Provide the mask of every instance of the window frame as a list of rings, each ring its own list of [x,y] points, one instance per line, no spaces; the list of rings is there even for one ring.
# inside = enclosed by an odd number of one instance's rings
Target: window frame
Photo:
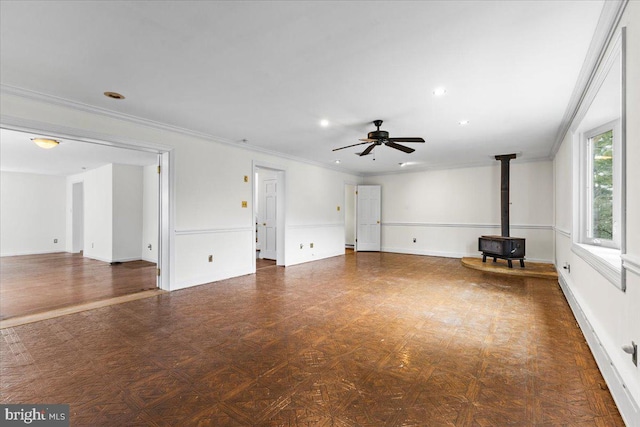
[[[621,119],[616,119],[585,132],[581,135],[580,142],[581,151],[580,156],[581,169],[580,176],[580,243],[593,246],[599,246],[616,249],[621,249],[622,172],[622,158],[623,154],[621,148]],[[609,131],[613,131],[613,201],[612,214],[613,218],[612,231],[612,239],[595,238],[591,236],[593,205],[592,191],[593,185],[593,169],[592,138]]]

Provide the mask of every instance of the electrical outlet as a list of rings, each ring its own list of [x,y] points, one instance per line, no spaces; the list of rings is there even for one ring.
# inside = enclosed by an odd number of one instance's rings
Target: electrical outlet
[[[310,243],[310,248],[314,248],[314,243]]]
[[[246,201],[242,201],[241,205],[243,209],[244,208],[247,208],[248,206],[248,202]]]
[[[337,206],[337,211],[340,211],[341,209],[341,207],[339,206]]]
[[[58,242],[58,239],[54,239],[53,242],[55,244],[59,243]]]
[[[209,255],[208,258],[208,262],[211,262],[209,263],[213,262],[213,255]]]
[[[244,175],[244,181],[245,183],[249,182],[249,177],[246,175]]]
[[[303,249],[304,246],[301,242],[300,247],[300,249]]]

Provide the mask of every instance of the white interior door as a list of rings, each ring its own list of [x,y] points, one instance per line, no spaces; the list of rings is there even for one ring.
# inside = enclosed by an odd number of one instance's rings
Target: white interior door
[[[264,238],[260,243],[260,258],[277,260],[277,247],[276,243],[277,239],[277,179],[264,179],[260,193],[260,206],[265,207],[260,209],[262,213],[262,221],[259,225],[259,232],[258,236]]]
[[[357,224],[356,247],[356,251],[380,251],[380,230],[381,196],[381,187],[378,185],[359,185],[357,188]]]

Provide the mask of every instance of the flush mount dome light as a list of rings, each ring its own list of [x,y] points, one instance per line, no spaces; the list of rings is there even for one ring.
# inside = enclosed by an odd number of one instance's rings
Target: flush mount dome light
[[[443,87],[438,87],[433,90],[433,95],[436,96],[442,96],[446,93],[446,89]]]
[[[107,97],[120,100],[125,99],[125,96],[116,92],[112,92],[108,91],[103,94]]]
[[[59,141],[53,139],[43,138],[32,138],[31,140],[38,146],[44,149],[50,149],[55,147],[59,145]]]
[[[320,122],[320,126],[323,127],[328,127],[329,125],[329,121],[326,119],[322,119]]]

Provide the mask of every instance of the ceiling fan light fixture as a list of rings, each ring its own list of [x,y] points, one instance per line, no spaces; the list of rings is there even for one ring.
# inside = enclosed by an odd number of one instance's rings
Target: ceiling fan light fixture
[[[31,139],[35,144],[41,148],[46,149],[50,149],[58,146],[60,142],[54,139],[44,138],[31,138]]]
[[[104,92],[104,95],[109,98],[119,100],[126,99],[124,98],[126,97],[121,94],[116,92],[106,91],[108,92]]]

